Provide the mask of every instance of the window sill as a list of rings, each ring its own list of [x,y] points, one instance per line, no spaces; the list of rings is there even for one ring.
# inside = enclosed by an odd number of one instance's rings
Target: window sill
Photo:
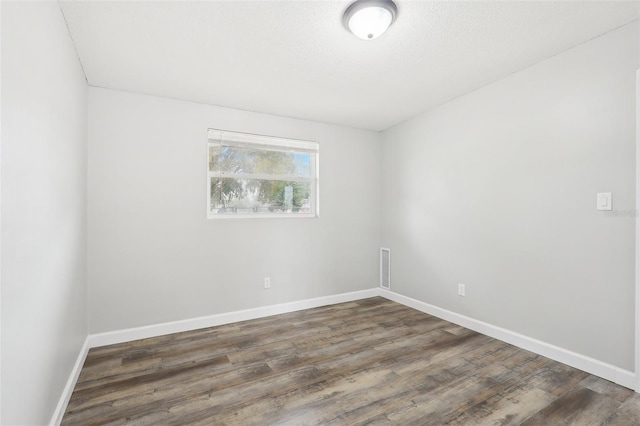
[[[319,216],[317,214],[305,213],[298,213],[294,214],[221,214],[207,215],[207,219],[218,220],[241,219],[289,219],[312,218],[316,218]]]

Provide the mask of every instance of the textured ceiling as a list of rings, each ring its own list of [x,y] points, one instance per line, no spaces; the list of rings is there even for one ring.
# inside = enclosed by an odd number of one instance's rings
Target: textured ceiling
[[[286,1],[134,2],[91,1],[60,3],[90,85],[374,130],[383,130],[454,98],[637,19],[639,14],[638,2],[628,1],[585,2],[567,1],[541,2],[461,2],[397,1],[398,17],[387,33],[373,41],[360,40],[345,30],[340,19],[349,2],[340,1]]]

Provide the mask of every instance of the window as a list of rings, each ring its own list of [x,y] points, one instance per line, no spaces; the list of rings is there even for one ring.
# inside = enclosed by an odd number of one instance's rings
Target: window
[[[248,217],[316,217],[318,212],[318,143],[312,142],[209,129],[208,136],[208,218]]]

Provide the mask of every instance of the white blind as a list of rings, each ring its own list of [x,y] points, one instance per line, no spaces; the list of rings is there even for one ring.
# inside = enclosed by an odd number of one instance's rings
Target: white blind
[[[213,129],[208,129],[208,136],[209,142],[215,145],[225,146],[244,147],[248,148],[253,147],[263,149],[269,149],[283,151],[318,153],[318,143],[316,142],[267,136]]]

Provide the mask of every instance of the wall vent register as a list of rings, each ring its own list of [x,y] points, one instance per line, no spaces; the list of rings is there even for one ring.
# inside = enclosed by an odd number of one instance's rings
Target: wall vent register
[[[390,249],[386,248],[380,248],[380,287],[386,289],[390,289]]]

